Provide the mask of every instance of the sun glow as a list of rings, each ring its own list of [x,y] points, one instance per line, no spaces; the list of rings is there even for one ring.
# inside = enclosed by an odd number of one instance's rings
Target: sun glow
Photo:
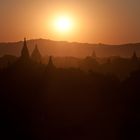
[[[56,18],[54,22],[55,27],[55,31],[56,30],[62,33],[66,32],[70,32],[72,29],[73,24],[72,21],[69,17],[65,16],[61,16],[57,18]]]

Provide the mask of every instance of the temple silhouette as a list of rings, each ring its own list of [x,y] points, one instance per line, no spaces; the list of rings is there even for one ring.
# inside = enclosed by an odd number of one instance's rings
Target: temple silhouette
[[[32,60],[36,61],[37,62],[41,62],[42,61],[42,57],[37,45],[38,44],[36,44],[34,49],[31,55]]]
[[[134,51],[132,56],[132,60],[135,62],[139,61],[138,60],[138,58],[136,52]]]
[[[29,53],[27,45],[26,38],[24,38],[23,47],[21,51],[21,57],[20,58],[24,60],[28,60],[30,56]]]
[[[72,58],[73,59],[62,58],[51,56],[47,57],[45,64],[44,59],[40,52],[38,46],[33,44],[34,50],[29,53],[27,41],[25,37],[22,45],[20,57],[5,56],[1,58],[1,64],[5,60],[12,60],[9,64],[2,68],[0,68],[0,101],[1,117],[0,121],[2,130],[1,131],[5,139],[10,135],[10,138],[22,140],[26,139],[43,140],[95,140],[135,140],[139,139],[139,135],[138,126],[140,126],[139,119],[140,98],[139,96],[140,90],[139,86],[140,80],[140,61],[135,51],[129,59],[117,57],[111,57],[102,59],[96,56],[95,52],[88,56],[82,59]],[[62,61],[69,64],[72,62],[78,62],[78,67],[70,67],[64,68],[58,67],[57,62]]]
[[[34,62],[41,63],[42,59],[42,56],[38,48],[37,44],[36,44],[34,49],[31,54],[31,56],[30,56],[27,44],[26,38],[24,38],[23,45],[21,52],[20,60],[24,62],[33,60]],[[48,65],[47,63],[46,69],[49,69],[50,70],[55,68],[52,58],[52,56],[49,56]]]

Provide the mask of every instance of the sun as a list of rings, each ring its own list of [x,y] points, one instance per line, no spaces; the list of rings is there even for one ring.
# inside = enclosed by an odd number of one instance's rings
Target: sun
[[[71,17],[63,16],[59,16],[61,17],[57,17],[54,24],[55,24],[55,29],[58,31],[63,33],[64,32],[68,32],[72,30],[72,28],[73,24],[71,19],[69,18]]]

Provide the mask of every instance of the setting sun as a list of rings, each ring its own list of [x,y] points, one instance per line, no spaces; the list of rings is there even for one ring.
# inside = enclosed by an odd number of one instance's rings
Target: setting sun
[[[56,30],[63,33],[63,32],[67,32],[71,30],[72,30],[72,25],[73,27],[72,21],[69,17],[65,16],[61,16],[57,18],[56,18],[54,22],[55,27],[55,31]]]

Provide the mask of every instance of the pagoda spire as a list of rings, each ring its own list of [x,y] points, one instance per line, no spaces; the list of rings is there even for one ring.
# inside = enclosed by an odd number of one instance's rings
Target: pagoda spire
[[[47,70],[54,70],[55,69],[55,65],[53,63],[52,56],[50,56],[49,59],[47,66]]]
[[[42,57],[38,48],[37,44],[36,44],[34,49],[31,55],[31,57],[34,61],[39,62],[41,61]]]
[[[52,56],[50,56],[49,59],[48,66],[50,67],[54,66],[52,58]]]
[[[29,59],[30,56],[29,55],[28,47],[27,46],[26,38],[24,38],[23,47],[21,51],[21,58],[25,59]]]
[[[93,49],[91,57],[94,58],[96,58],[96,54],[94,50]]]
[[[134,51],[132,56],[132,60],[135,61],[139,60],[138,59],[136,52]]]

